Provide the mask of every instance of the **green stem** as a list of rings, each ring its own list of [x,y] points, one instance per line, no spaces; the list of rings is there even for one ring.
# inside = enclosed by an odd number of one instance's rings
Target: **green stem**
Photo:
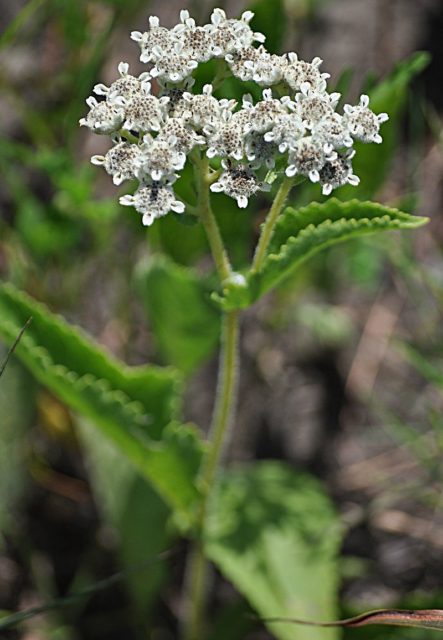
[[[228,438],[237,396],[239,361],[238,345],[239,329],[239,317],[237,311],[232,311],[225,314],[223,321],[222,346],[216,400],[209,438],[210,447],[202,469],[200,479],[203,496],[197,519],[197,532],[199,536],[191,552],[188,567],[187,585],[188,595],[186,625],[184,636],[184,640],[202,640],[204,636],[205,621],[204,616],[207,592],[208,568],[208,562],[205,555],[202,537],[205,525],[209,503],[215,486],[217,473]]]
[[[273,203],[265,221],[262,226],[261,233],[254,256],[251,271],[256,272],[260,271],[267,253],[267,251],[274,229],[278,217],[282,210],[288,195],[296,179],[294,176],[290,178],[285,176],[276,195]]]
[[[209,438],[211,444],[211,448],[205,460],[201,476],[204,495],[208,496],[216,480],[216,475],[227,439],[227,433],[232,420],[236,400],[237,390],[239,359],[238,348],[239,326],[239,311],[231,311],[224,314],[223,320],[222,345],[216,400]]]
[[[224,314],[222,331],[220,360],[216,398],[208,441],[209,449],[203,462],[199,478],[202,496],[196,519],[196,539],[191,550],[188,562],[185,588],[186,596],[183,635],[183,640],[200,640],[204,638],[208,574],[209,564],[205,555],[203,539],[209,502],[212,497],[223,452],[227,442],[236,400],[238,381],[238,354],[239,314],[236,310]],[[197,208],[205,229],[219,276],[222,282],[231,276],[232,271],[214,215],[210,206],[210,197],[209,186],[213,180],[209,171],[208,158],[195,155],[193,159],[199,199]]]
[[[130,142],[131,143],[138,144],[140,140],[139,139],[138,137],[134,135],[129,131],[125,129],[121,129],[119,132],[120,135],[126,139],[126,141]]]

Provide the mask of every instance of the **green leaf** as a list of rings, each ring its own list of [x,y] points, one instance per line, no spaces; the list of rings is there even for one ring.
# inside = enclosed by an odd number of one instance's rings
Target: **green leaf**
[[[222,572],[249,601],[261,617],[302,617],[310,619],[333,619],[335,612],[335,598],[337,586],[336,556],[340,541],[339,523],[331,505],[318,482],[310,476],[295,472],[287,466],[274,462],[265,462],[249,468],[242,468],[225,473],[216,498],[212,503],[205,540],[207,556],[216,563]],[[294,640],[294,630],[282,624],[268,624],[272,633],[281,640]],[[296,640],[318,640],[318,631],[308,627],[297,629]],[[337,637],[335,629],[324,630],[323,640],[331,640]]]
[[[27,431],[31,427],[35,408],[35,401],[33,380],[29,374],[16,360],[10,359],[0,380],[0,524],[0,532],[6,533],[13,524],[12,518],[17,500],[23,495],[27,482],[26,461],[29,443],[26,437]],[[0,360],[6,354],[0,344]]]
[[[322,204],[314,203],[298,210],[287,208],[277,223],[267,257],[260,272],[252,275],[249,279],[251,302],[273,287],[305,260],[326,247],[341,241],[379,231],[416,228],[426,223],[428,218],[414,216],[377,203],[354,201],[343,202],[333,198]]]
[[[87,420],[80,420],[78,425],[82,443],[85,451],[89,477],[91,482],[97,504],[102,512],[104,519],[114,527],[118,536],[118,549],[123,565],[127,570],[127,580],[133,600],[136,615],[140,623],[146,623],[156,596],[166,574],[166,565],[162,562],[149,562],[168,547],[172,541],[172,532],[168,525],[170,510],[146,480],[140,475],[112,442],[108,440]],[[140,567],[140,571],[134,571],[134,567]]]
[[[16,349],[16,354],[39,381],[57,395],[70,407],[91,419],[100,430],[115,443],[172,507],[176,508],[182,517],[186,517],[189,507],[197,496],[194,480],[201,453],[199,440],[193,428],[177,425],[177,395],[180,388],[180,381],[176,371],[152,366],[129,367],[108,355],[79,329],[72,326],[26,295],[18,291],[10,284],[0,285],[0,336],[10,345],[26,320],[32,315],[32,321]]]
[[[136,276],[138,287],[148,315],[157,343],[166,363],[174,365],[186,373],[190,373],[212,354],[219,340],[220,328],[220,313],[210,299],[210,287],[191,269],[179,266],[164,257],[156,256],[146,264],[139,265]]]

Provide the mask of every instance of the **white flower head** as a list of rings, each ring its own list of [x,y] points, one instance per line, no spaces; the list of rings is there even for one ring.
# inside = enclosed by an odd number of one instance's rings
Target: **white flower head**
[[[263,165],[270,169],[274,167],[279,151],[278,145],[272,141],[266,141],[265,134],[252,131],[245,135],[245,154],[248,160],[251,164],[251,168],[256,169]]]
[[[326,81],[330,74],[320,72],[319,68],[323,61],[318,57],[314,58],[311,63],[299,60],[296,53],[290,52],[287,57],[287,63],[284,67],[283,72],[284,79],[290,87],[296,91],[300,91],[304,85],[313,90],[322,91],[326,90]]]
[[[208,61],[218,53],[218,51],[214,50],[214,46],[210,32],[205,27],[195,26],[195,22],[191,19],[188,19],[179,31],[175,31],[178,35],[182,48],[183,53],[193,60],[197,61],[198,63]]]
[[[224,10],[215,8],[208,24],[199,27],[186,9],[180,12],[179,23],[170,29],[163,27],[156,16],[149,16],[149,30],[132,32],[131,38],[140,45],[140,60],[149,64],[148,70],[137,77],[130,74],[128,63],[121,62],[118,67],[119,77],[109,86],[97,84],[93,91],[103,99],[87,98],[89,112],[79,123],[97,133],[110,135],[114,145],[106,154],[92,156],[91,163],[103,166],[116,185],[128,179],[138,179],[140,186],[133,196],[123,196],[121,203],[134,206],[143,214],[143,223],[148,225],[171,210],[181,212],[185,206],[173,195],[172,184],[186,164],[187,155],[192,163],[199,154],[221,161],[223,169],[210,190],[225,193],[236,200],[240,209],[247,206],[249,197],[270,187],[258,179],[267,171],[280,166],[279,159],[286,163],[285,174],[290,177],[299,174],[321,185],[324,195],[344,184],[358,184],[359,179],[352,171],[353,141],[381,143],[380,125],[388,119],[387,113],[375,114],[369,107],[369,97],[362,95],[357,106],[345,105],[343,115],[337,111],[341,94],[328,91],[328,74],[321,71],[322,60],[316,56],[310,63],[300,59],[296,53],[277,55],[269,53],[263,44],[265,37],[251,28],[252,11],[245,11],[239,19],[228,18]],[[255,102],[250,95],[244,95],[240,105],[234,100],[222,97],[223,84],[229,71],[236,78],[263,87],[262,98]],[[207,84],[198,92],[198,77],[194,72],[200,63],[205,63],[214,58],[222,58],[214,86]],[[278,177],[279,171],[272,171],[272,181]]]
[[[322,140],[326,146],[326,150],[331,149],[337,149],[345,147],[352,147],[353,143],[346,121],[339,113],[331,113],[326,116],[316,123],[312,131],[313,135],[317,138]]]
[[[138,77],[133,76],[128,73],[129,67],[128,63],[120,62],[118,66],[120,77],[108,87],[103,84],[97,84],[94,88],[94,94],[106,96],[106,100],[111,103],[116,102],[117,97],[129,99],[141,91],[146,93],[150,93],[150,74],[147,72],[143,73]]]
[[[291,112],[283,115],[277,116],[270,130],[264,134],[264,139],[269,142],[274,142],[278,144],[280,153],[283,153],[289,149],[294,147],[298,140],[299,140],[306,134],[306,127],[299,115],[296,113]]]
[[[140,61],[145,63],[155,61],[160,50],[162,56],[172,52],[177,41],[175,34],[172,31],[160,26],[159,19],[155,16],[149,16],[149,31],[145,32],[133,31],[131,34],[131,39],[138,43],[141,49]]]
[[[135,178],[137,167],[137,162],[140,157],[141,151],[140,146],[123,141],[113,146],[104,156],[94,155],[91,159],[92,164],[96,165],[103,166],[107,173],[112,176],[115,185],[119,185],[125,180]]]
[[[239,208],[246,208],[248,204],[248,198],[261,190],[269,190],[269,185],[259,182],[250,167],[242,165],[236,165],[234,166],[229,163],[223,162],[224,171],[219,178],[217,182],[213,183],[210,188],[212,192],[222,192],[236,200]]]
[[[232,19],[227,19],[225,12],[221,9],[215,8],[211,16],[211,21],[212,25],[209,28],[214,49],[214,51],[220,57],[238,50],[251,46],[254,41],[259,42],[264,42],[265,38],[263,34],[257,32],[253,32],[249,24],[254,14],[250,11],[244,12],[240,20]]]
[[[125,105],[125,111],[126,119],[124,125],[125,129],[141,132],[157,131],[161,128],[165,115],[165,106],[168,100],[167,98],[158,99],[155,95],[140,93],[127,100],[119,99],[120,102]]]
[[[351,160],[356,152],[352,150],[347,152],[344,154],[338,154],[335,159],[329,160],[327,161],[319,172],[319,181],[322,186],[322,193],[325,195],[329,195],[335,189],[346,184],[357,186],[361,180],[354,173],[353,175]]]
[[[225,60],[228,64],[233,75],[243,81],[252,81],[254,77],[256,66],[260,56],[259,50],[252,46],[248,46],[234,51],[225,55]]]
[[[153,50],[156,55],[154,66],[150,71],[152,77],[175,83],[181,82],[190,76],[197,67],[198,63],[196,59],[191,58],[189,52],[184,50],[182,42],[176,42],[172,51],[165,51],[156,45]]]
[[[235,105],[235,101],[229,101],[225,100],[219,101],[212,95],[213,89],[212,84],[205,84],[201,94],[193,94],[186,92],[183,96],[187,111],[183,113],[183,117],[189,121],[189,123],[199,129],[203,129],[206,126],[214,126],[220,119],[223,110],[231,110]]]
[[[182,118],[169,118],[159,132],[159,134],[156,139],[157,141],[162,140],[168,142],[169,145],[178,151],[186,154],[190,152],[193,147],[197,145],[205,145],[206,139],[202,136],[197,134]]]
[[[204,132],[207,136],[208,142],[207,156],[210,158],[217,156],[222,157],[231,157],[237,160],[241,160],[244,155],[244,130],[241,122],[237,121],[232,112],[228,110],[224,110],[219,119],[214,126],[204,128]]]
[[[175,174],[176,171],[180,171],[184,167],[186,160],[186,154],[179,150],[171,143],[171,139],[166,140],[159,137],[153,139],[150,134],[146,134],[143,139],[143,143],[141,146],[141,152],[136,161],[138,179],[142,181],[149,177],[153,180],[157,181]]]
[[[268,87],[278,83],[283,79],[287,61],[285,57],[267,53],[262,45],[257,51],[259,52],[255,61],[254,67],[253,80],[261,86]]]
[[[324,146],[320,140],[316,139],[312,136],[306,136],[297,141],[289,151],[288,165],[286,171],[286,175],[290,177],[299,174],[307,177],[313,182],[318,182],[320,178],[320,171],[328,160],[335,158],[335,153],[329,154],[325,153]]]
[[[183,213],[185,209],[185,204],[177,199],[169,182],[152,181],[152,182],[141,185],[133,195],[127,195],[120,198],[120,204],[127,206],[133,206],[139,213],[143,214],[142,221],[144,226],[149,226],[153,223],[155,219],[162,217],[171,211],[178,213]]]
[[[369,97],[363,94],[360,98],[359,105],[355,106],[347,105],[344,106],[345,117],[346,123],[352,136],[358,140],[365,142],[374,142],[378,144],[382,142],[382,138],[379,132],[381,124],[389,119],[387,113],[382,113],[377,115],[368,108],[369,102]]]
[[[336,93],[330,94],[324,91],[318,91],[310,89],[307,85],[304,85],[300,93],[298,93],[295,100],[297,112],[307,127],[311,129],[324,118],[332,115],[337,104],[340,98],[340,94]]]
[[[80,126],[86,126],[94,132],[100,134],[112,134],[118,131],[121,127],[125,117],[125,109],[120,105],[115,105],[105,102],[98,102],[94,97],[90,96],[86,101],[87,105],[90,107],[90,111],[85,118],[81,118],[79,122]]]
[[[243,108],[248,111],[249,116],[247,129],[255,131],[259,133],[263,133],[271,129],[274,122],[277,117],[288,113],[288,106],[290,99],[288,98],[280,100],[273,98],[271,89],[265,89],[263,92],[263,100],[253,105],[251,97],[247,95],[243,97]]]

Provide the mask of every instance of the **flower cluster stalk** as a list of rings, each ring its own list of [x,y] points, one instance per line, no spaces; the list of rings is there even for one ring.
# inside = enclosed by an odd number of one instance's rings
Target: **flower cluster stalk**
[[[194,165],[194,171],[197,185],[198,197],[197,211],[205,230],[218,274],[222,282],[228,279],[232,273],[232,269],[221,236],[218,226],[211,208],[209,187],[211,183],[211,176],[209,172],[209,161],[206,156],[202,157],[198,153],[193,155]]]
[[[283,208],[290,191],[295,181],[295,177],[285,177],[283,180],[277,193],[271,208],[262,227],[260,236],[253,259],[252,268],[252,272],[258,272],[261,268],[266,255],[269,244],[271,240],[274,229],[277,219]]]
[[[199,478],[202,496],[198,511],[196,523],[196,539],[190,553],[187,570],[185,614],[183,634],[183,640],[196,640],[203,637],[208,567],[203,544],[203,538],[208,505],[216,480],[216,476],[232,419],[237,394],[238,352],[238,312],[232,311],[223,315],[220,362],[216,397],[209,437],[209,449],[203,464]],[[231,267],[216,220],[211,208],[209,187],[211,183],[211,176],[208,159],[198,154],[193,154],[194,172],[198,196],[197,210],[206,232],[213,257],[221,282],[227,280],[232,273]]]

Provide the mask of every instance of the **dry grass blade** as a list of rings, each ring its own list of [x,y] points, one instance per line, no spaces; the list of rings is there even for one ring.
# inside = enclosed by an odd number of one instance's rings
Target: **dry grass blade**
[[[282,618],[280,617],[261,619],[262,622],[271,623],[279,623],[277,622],[323,627],[358,627],[370,625],[381,625],[402,626],[424,628],[443,631],[443,610],[438,609],[420,610],[406,610],[384,609],[367,612],[348,619],[326,622],[309,621],[292,618]]]

